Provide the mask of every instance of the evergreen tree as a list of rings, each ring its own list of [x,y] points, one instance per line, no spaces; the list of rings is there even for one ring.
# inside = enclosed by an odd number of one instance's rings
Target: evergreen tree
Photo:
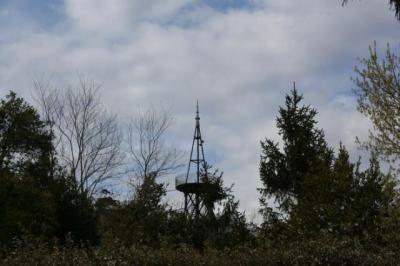
[[[36,110],[13,92],[11,92],[0,103],[0,242],[9,243],[13,238],[25,235],[29,235],[46,239],[59,238],[62,242],[69,233],[78,242],[82,240],[89,240],[94,243],[97,237],[94,211],[90,198],[85,194],[79,193],[75,180],[69,177],[62,172],[55,159],[55,153],[52,141],[53,137],[50,128],[40,118]]]
[[[261,201],[263,205],[264,223],[264,231],[274,237],[287,239],[294,238],[304,239],[308,237],[324,234],[332,234],[336,236],[352,236],[364,241],[379,237],[379,226],[389,211],[393,198],[395,184],[390,174],[385,175],[381,172],[375,156],[372,157],[369,168],[364,171],[360,171],[360,163],[355,164],[350,162],[349,155],[344,146],[340,146],[338,155],[334,156],[332,149],[327,146],[322,130],[316,128],[316,111],[308,106],[300,106],[301,96],[294,89],[291,94],[286,97],[286,106],[280,108],[280,115],[277,120],[279,132],[283,139],[282,152],[277,143],[267,140],[261,143],[263,150],[260,166],[260,174],[264,187],[260,190],[262,194]],[[267,200],[274,197],[278,205],[278,212],[269,207]]]
[[[38,180],[45,182],[47,177],[51,172],[51,155],[53,151],[52,136],[47,128],[45,123],[41,121],[39,116],[36,110],[25,102],[22,98],[18,98],[14,92],[10,92],[6,97],[6,100],[1,100],[0,105],[0,169],[16,175],[26,175],[35,176]]]
[[[99,199],[96,204],[99,221],[99,226],[101,230],[103,241],[116,238],[120,240],[126,245],[144,245],[154,247],[159,247],[162,239],[167,229],[167,217],[168,213],[166,204],[162,203],[162,198],[167,193],[164,185],[156,182],[157,175],[150,174],[143,179],[143,183],[137,186],[132,200],[122,203],[112,200],[111,197]]]
[[[246,220],[245,213],[239,211],[239,201],[235,201],[234,196],[230,194],[222,205],[222,209],[217,215],[216,223],[217,225],[217,230],[215,234],[210,236],[210,240],[212,245],[218,249],[233,248],[240,246],[252,245],[254,241],[254,238],[250,231],[249,227],[250,227]]]
[[[260,174],[264,187],[260,190],[262,194],[261,203],[265,206],[267,198],[275,197],[280,210],[285,213],[290,213],[294,206],[298,205],[307,195],[304,195],[304,187],[307,176],[319,170],[316,166],[323,167],[329,165],[332,158],[332,150],[328,148],[324,138],[323,131],[315,127],[316,123],[315,117],[317,112],[308,106],[300,106],[300,102],[304,98],[294,89],[291,94],[286,96],[285,107],[280,107],[277,125],[279,132],[283,140],[283,148],[281,152],[279,144],[267,139],[261,142],[262,149],[262,153],[260,165]]]
[[[9,242],[15,237],[26,234],[48,238],[53,236],[58,225],[53,197],[50,189],[54,186],[52,156],[53,149],[52,142],[52,136],[40,118],[35,109],[26,103],[22,98],[18,98],[14,92],[10,92],[0,103],[0,223],[0,241],[5,243]]]

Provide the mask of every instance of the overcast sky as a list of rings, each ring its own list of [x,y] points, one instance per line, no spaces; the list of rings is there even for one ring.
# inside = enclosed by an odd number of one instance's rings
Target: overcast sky
[[[368,47],[375,39],[381,52],[388,42],[397,53],[400,47],[400,25],[384,0],[355,1],[343,8],[339,0],[115,0],[0,0],[0,98],[12,89],[30,101],[34,78],[51,75],[58,84],[75,83],[77,72],[102,83],[102,98],[108,108],[119,114],[122,120],[134,115],[138,106],[161,105],[170,107],[176,123],[170,129],[171,140],[188,152],[190,148],[194,127],[194,117],[196,98],[200,103],[201,123],[206,155],[210,164],[224,171],[225,184],[235,183],[234,192],[249,217],[257,211],[259,194],[255,189],[260,186],[258,169],[260,154],[260,141],[266,137],[278,140],[275,120],[279,105],[284,104],[284,97],[296,81],[297,88],[304,94],[306,103],[318,109],[319,126],[324,128],[330,146],[337,147],[341,140],[350,151],[353,159],[363,154],[355,148],[355,136],[365,138],[370,124],[356,111],[350,78],[359,58],[368,55]]]

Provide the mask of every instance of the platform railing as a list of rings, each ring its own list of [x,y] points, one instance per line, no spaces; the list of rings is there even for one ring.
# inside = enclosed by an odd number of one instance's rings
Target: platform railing
[[[197,174],[195,173],[190,173],[187,179],[186,174],[180,175],[175,178],[175,185],[177,186],[188,183],[192,184],[193,183],[197,183]],[[199,182],[202,183],[201,178]]]

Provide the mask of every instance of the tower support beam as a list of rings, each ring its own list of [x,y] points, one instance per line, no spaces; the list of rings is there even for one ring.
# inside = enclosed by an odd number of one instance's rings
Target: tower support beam
[[[201,135],[200,125],[199,106],[197,101],[196,110],[195,123],[195,127],[192,144],[189,162],[186,174],[186,179],[184,183],[176,186],[178,190],[184,193],[184,210],[185,214],[197,220],[200,217],[203,203],[202,201],[201,194],[207,184],[204,183],[201,179],[201,170],[204,169],[205,170],[206,161],[205,161],[203,144],[204,142]],[[195,172],[195,180],[190,178],[191,170]]]

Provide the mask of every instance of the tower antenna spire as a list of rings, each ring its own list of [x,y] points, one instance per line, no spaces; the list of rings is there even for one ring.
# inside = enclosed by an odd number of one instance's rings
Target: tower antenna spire
[[[199,102],[197,98],[196,109],[196,119],[200,119],[199,116]]]

